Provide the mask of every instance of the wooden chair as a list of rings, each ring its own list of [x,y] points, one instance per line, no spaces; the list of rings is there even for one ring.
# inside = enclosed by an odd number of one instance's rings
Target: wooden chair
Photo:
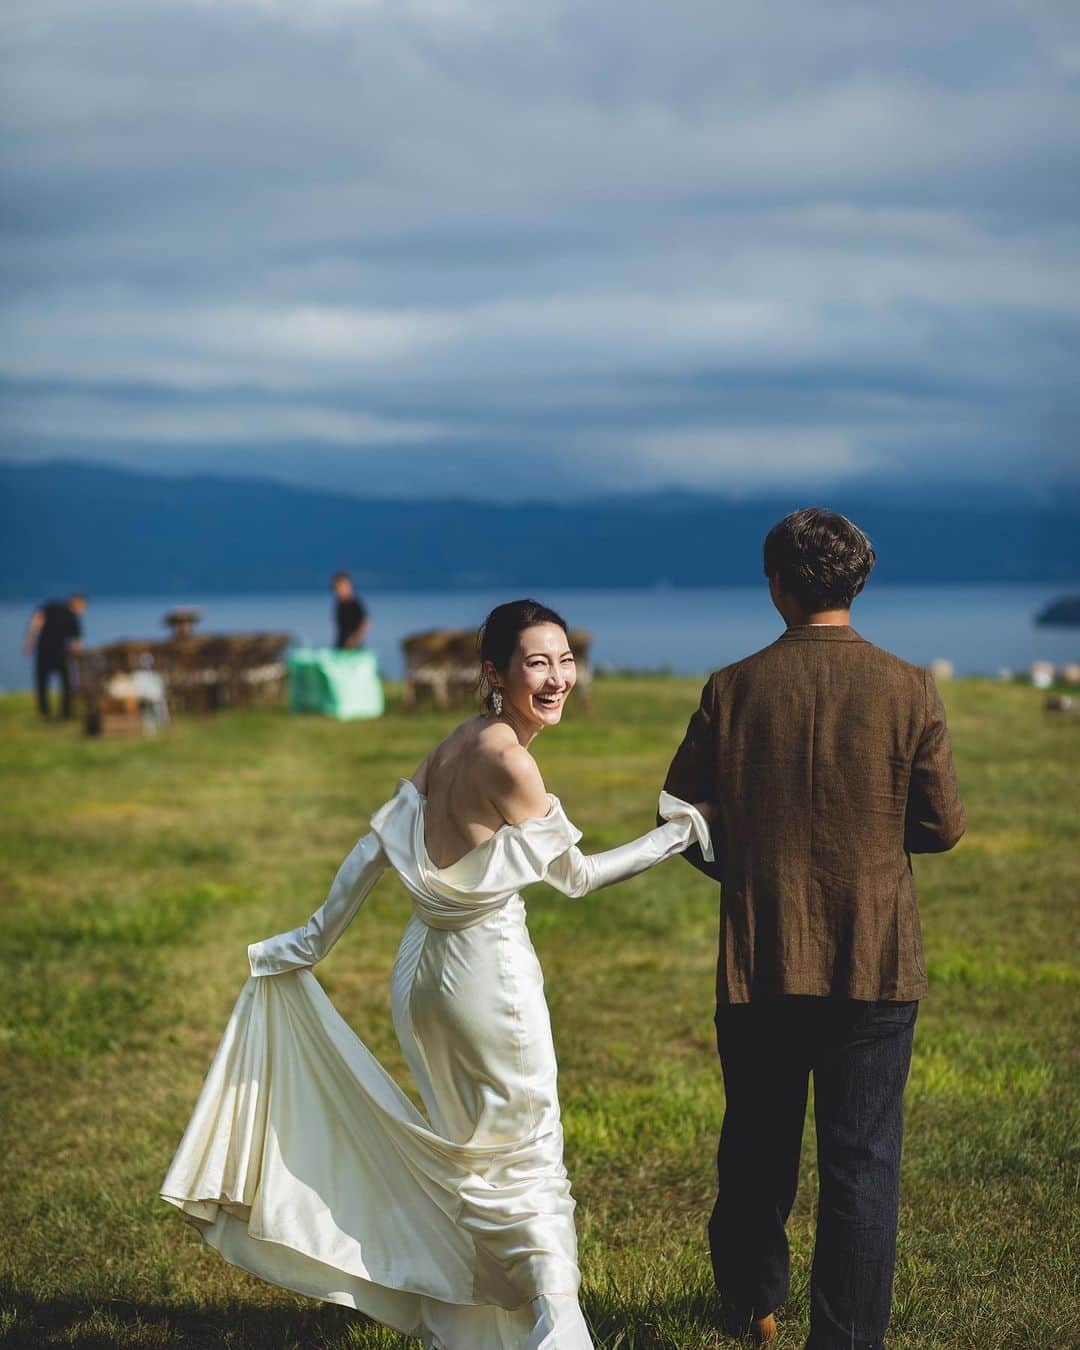
[[[434,629],[407,635],[401,642],[405,663],[405,685],[403,695],[403,706],[408,709],[415,707],[422,696],[429,694],[436,706],[443,708],[449,707],[450,697],[447,651],[455,635],[454,630]]]
[[[591,688],[593,677],[593,670],[589,655],[592,639],[590,631],[582,629],[571,629],[568,634],[571,648],[574,653],[577,675],[574,697],[586,711],[589,707],[591,702]]]
[[[246,635],[242,652],[238,654],[237,685],[237,701],[243,704],[265,704],[282,702],[285,695],[288,674],[285,655],[292,639],[288,633],[261,633]]]
[[[84,726],[87,734],[142,734],[146,727],[146,721],[138,694],[131,686],[130,676],[144,670],[156,671],[155,650],[163,644],[146,641],[125,640],[96,648],[85,649],[75,654],[75,664],[78,696],[83,710]],[[167,719],[167,708],[155,717],[155,723]]]
[[[475,630],[456,630],[447,645],[446,654],[448,669],[448,688],[450,698],[454,706],[468,706],[473,700],[477,691],[480,669],[480,663]]]

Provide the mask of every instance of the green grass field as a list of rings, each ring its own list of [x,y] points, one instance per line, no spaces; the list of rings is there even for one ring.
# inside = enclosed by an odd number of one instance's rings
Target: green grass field
[[[246,942],[302,922],[321,901],[338,863],[375,809],[453,721],[430,713],[342,725],[259,711],[181,722],[155,741],[86,741],[74,727],[39,726],[26,696],[0,697],[0,755],[3,764],[0,959],[0,1344],[24,1346],[225,1347],[235,1350],[404,1346],[409,1343],[346,1312],[278,1292],[226,1266],[156,1194],[246,970]],[[900,1240],[891,1347],[1080,1347],[1077,1064],[1078,976],[1075,933],[1080,874],[1076,810],[1080,721],[1046,713],[1033,689],[963,680],[945,688],[970,831],[953,855],[916,860],[932,987],[920,1017],[909,1093]],[[530,928],[544,966],[560,1061],[568,1164],[578,1202],[584,1306],[599,1346],[687,1348],[729,1345],[715,1328],[704,1234],[723,1099],[711,1028],[717,888],[676,860],[623,886],[574,903],[538,887],[527,895]],[[590,715],[573,714],[535,745],[547,781],[596,850],[651,827],[658,786],[698,695],[696,681],[601,680]],[[389,1021],[388,975],[409,903],[394,878],[385,878],[318,975],[345,1016],[402,1082],[408,1081]],[[795,1273],[779,1346],[802,1345],[816,1192],[810,1129],[791,1229]]]

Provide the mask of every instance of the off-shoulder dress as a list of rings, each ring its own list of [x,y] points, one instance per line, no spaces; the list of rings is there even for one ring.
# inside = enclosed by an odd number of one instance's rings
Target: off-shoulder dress
[[[521,888],[541,880],[574,897],[638,873],[698,842],[709,852],[709,827],[694,807],[664,793],[659,804],[665,824],[610,852],[585,856],[577,847],[581,835],[552,795],[547,816],[505,826],[450,867],[435,867],[424,844],[425,797],[404,779],[345,860],[324,903],[304,926],[249,947],[250,969],[161,1192],[228,1261],[286,1289],[356,1308],[438,1350],[584,1350],[592,1344],[580,1307],[574,1207],[563,1159],[556,1061],[541,969],[528,934]],[[385,869],[396,870],[414,902],[392,975],[392,1012],[396,1032],[427,1113],[422,1115],[337,1012],[311,970],[341,935]]]

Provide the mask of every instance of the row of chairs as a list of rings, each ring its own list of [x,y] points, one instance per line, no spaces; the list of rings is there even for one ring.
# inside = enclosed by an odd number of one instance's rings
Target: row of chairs
[[[288,633],[187,636],[162,641],[126,640],[82,651],[76,655],[78,686],[88,721],[101,721],[103,714],[126,711],[133,714],[138,710],[110,706],[131,702],[130,683],[123,678],[139,671],[152,671],[162,682],[170,712],[211,712],[222,708],[281,702],[284,697],[287,675],[285,653],[291,639]]]

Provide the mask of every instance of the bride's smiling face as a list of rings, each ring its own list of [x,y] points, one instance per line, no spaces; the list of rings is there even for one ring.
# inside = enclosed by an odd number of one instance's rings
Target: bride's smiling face
[[[559,724],[565,702],[576,680],[576,666],[566,633],[559,625],[544,623],[523,629],[505,670],[496,673],[491,683],[500,687],[503,695],[503,716],[519,727],[535,732]]]

